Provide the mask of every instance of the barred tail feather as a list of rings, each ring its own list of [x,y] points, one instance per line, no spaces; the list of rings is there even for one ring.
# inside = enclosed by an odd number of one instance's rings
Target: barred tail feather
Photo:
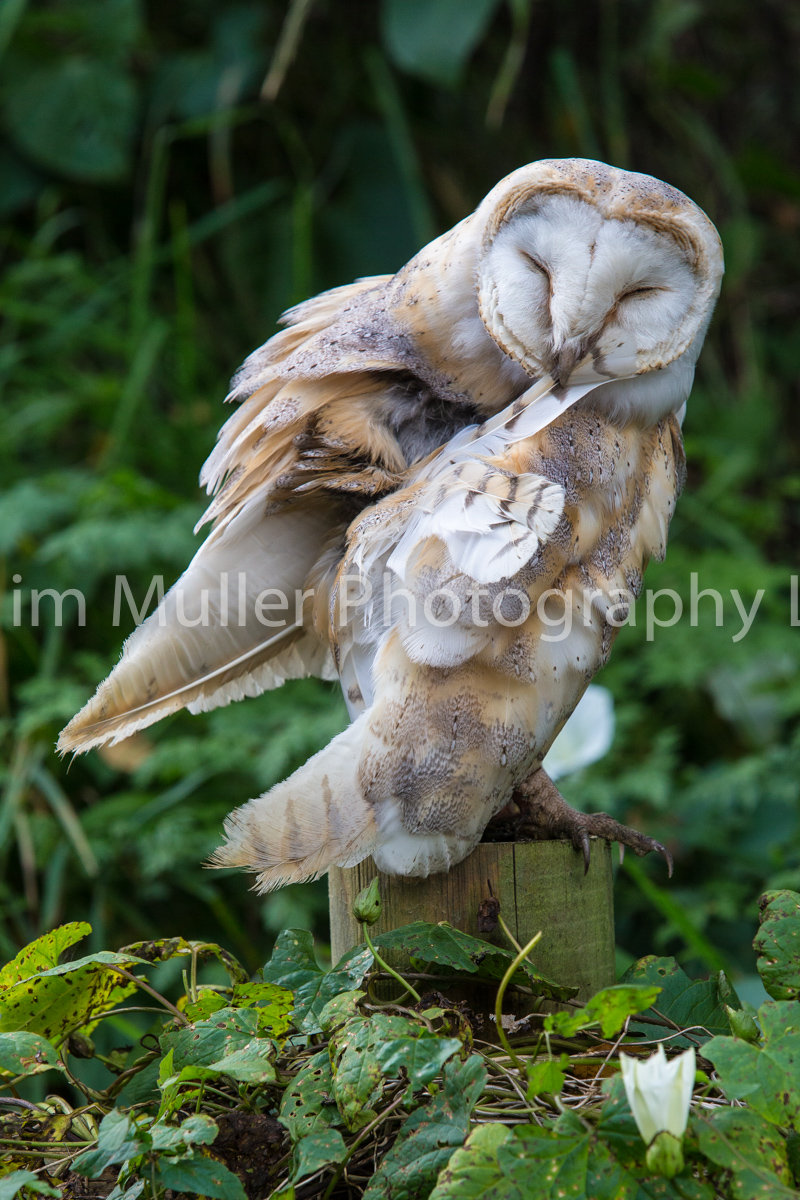
[[[369,856],[377,843],[378,831],[372,808],[362,795],[356,776],[368,712],[364,714],[286,780],[230,814],[225,823],[226,842],[213,854],[210,866],[247,868],[257,874],[256,890],[263,893],[287,884],[321,877],[332,865],[350,866]]]

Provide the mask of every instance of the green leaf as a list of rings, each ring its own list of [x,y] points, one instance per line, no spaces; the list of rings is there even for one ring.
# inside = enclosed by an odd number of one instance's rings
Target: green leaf
[[[401,1017],[376,1014],[369,1019],[358,1017],[348,1022],[332,1036],[329,1046],[333,1071],[333,1093],[345,1124],[352,1131],[358,1131],[376,1117],[375,1108],[383,1092],[384,1075],[376,1054],[376,1047],[385,1039],[405,1036],[412,1027],[410,1022]]]
[[[120,953],[130,953],[150,963],[162,962],[177,957],[183,957],[195,954],[199,962],[215,958],[225,967],[234,985],[255,986],[249,984],[249,973],[230,952],[216,943],[189,941],[181,937],[144,941],[131,944],[122,948]]]
[[[800,1000],[800,894],[791,890],[766,892],[760,901],[760,927],[753,944],[759,955],[757,966],[766,990],[776,1001]]]
[[[226,1074],[242,1082],[271,1082],[276,1078],[274,1065],[275,1045],[269,1038],[260,1038],[258,1028],[259,1010],[250,1008],[244,1009],[223,1008],[205,1020],[196,1022],[182,1029],[168,1031],[159,1039],[163,1053],[173,1052],[172,1071],[178,1073],[187,1067],[207,1069],[211,1071]]]
[[[150,1147],[150,1139],[136,1125],[130,1116],[118,1110],[113,1110],[104,1117],[100,1125],[98,1142],[96,1148],[86,1151],[74,1160],[72,1167],[78,1174],[94,1179],[99,1178],[109,1166],[120,1164],[145,1152]]]
[[[0,1032],[0,1071],[7,1072],[12,1075],[32,1075],[51,1069],[63,1069],[55,1047],[47,1040],[34,1034],[23,1032]]]
[[[462,1146],[468,1132],[470,1115],[485,1085],[487,1072],[479,1055],[473,1055],[464,1063],[450,1062],[445,1065],[441,1090],[406,1119],[391,1150],[387,1153],[364,1194],[364,1200],[414,1200],[427,1194],[439,1173],[448,1163],[455,1149]]]
[[[498,1162],[503,1175],[515,1183],[524,1196],[578,1198],[586,1197],[586,1188],[590,1139],[588,1133],[584,1130],[566,1135],[534,1125],[524,1125],[516,1128],[513,1137],[498,1148]]]
[[[118,179],[127,173],[136,112],[136,92],[132,82],[125,72],[97,60],[75,56],[58,58],[53,64],[34,69],[11,91],[6,109],[8,127],[17,144],[36,162],[69,178],[90,182],[106,182]]]
[[[585,1007],[574,1012],[560,1012],[548,1015],[545,1019],[545,1028],[568,1037],[573,1036],[579,1030],[599,1023],[603,1037],[610,1037],[618,1033],[629,1016],[643,1012],[651,1007],[661,991],[661,987],[624,984],[618,984],[599,992],[588,1001]]]
[[[511,1136],[511,1130],[499,1123],[480,1125],[473,1129],[462,1148],[457,1149],[440,1173],[429,1200],[482,1200],[489,1193],[497,1200],[515,1200],[518,1193],[504,1178],[498,1166],[497,1151]]]
[[[291,1178],[294,1183],[313,1174],[326,1165],[343,1162],[347,1154],[347,1148],[341,1135],[335,1128],[318,1131],[305,1137],[298,1143],[295,1153],[295,1167]]]
[[[60,1190],[47,1184],[38,1177],[35,1172],[28,1170],[17,1170],[0,1177],[0,1200],[13,1200],[23,1188],[27,1188],[36,1193],[52,1197],[61,1197]]]
[[[527,1095],[530,1100],[543,1093],[559,1095],[565,1083],[565,1069],[569,1064],[570,1060],[568,1054],[562,1054],[558,1060],[548,1060],[540,1062],[529,1061],[527,1067],[528,1090]]]
[[[691,980],[673,958],[662,958],[647,956],[631,966],[622,977],[622,984],[654,985],[662,989],[655,1008],[662,1016],[666,1017],[682,1029],[693,1028],[693,1036],[700,1040],[704,1039],[703,1028],[711,1035],[728,1033],[730,1028],[724,1003],[736,1008],[741,1008],[741,1003],[732,987],[725,997],[721,997],[717,980]],[[654,1026],[632,1021],[628,1030],[653,1037]],[[692,1044],[684,1038],[674,1038],[671,1045],[686,1047]]]
[[[288,1131],[293,1142],[297,1142],[301,1139],[330,1126],[341,1124],[341,1117],[333,1096],[333,1079],[328,1049],[315,1054],[298,1073],[286,1089],[281,1102],[279,1120]]]
[[[126,981],[110,967],[113,963],[129,969],[137,961],[128,956],[103,951],[72,962],[53,967],[13,984],[0,992],[0,1031],[26,1030],[39,1033],[56,1044],[72,1029],[93,1024],[105,1009],[113,1008],[123,999],[136,990],[136,984]]]
[[[715,1164],[733,1172],[731,1195],[740,1200],[759,1200],[763,1197],[784,1195],[788,1197],[794,1194],[791,1173],[788,1166],[786,1141],[780,1132],[771,1124],[748,1108],[718,1108],[711,1116],[697,1114],[692,1120],[692,1130],[697,1137],[700,1151]],[[770,1183],[775,1187],[775,1194],[770,1189]]]
[[[383,0],[381,8],[381,22],[383,41],[390,56],[396,65],[435,84],[451,85],[456,82],[467,60],[483,36],[497,4],[497,0],[471,0],[467,5],[461,0]]]
[[[212,1200],[246,1200],[246,1194],[238,1177],[222,1164],[209,1157],[185,1159],[171,1164],[160,1158],[156,1165],[156,1179],[161,1185],[174,1191],[201,1195]]]
[[[764,1041],[762,1050],[735,1037],[716,1037],[703,1048],[703,1054],[713,1062],[728,1099],[743,1099],[754,1111],[775,1124],[800,1130],[800,1006],[795,1002],[770,1001],[761,1006],[758,1013]]]
[[[416,922],[395,930],[388,931],[374,939],[376,947],[382,950],[400,951],[411,957],[413,962],[446,969],[450,971],[463,971],[481,978],[501,980],[515,956],[511,953],[465,933],[449,925]],[[526,961],[515,974],[512,981],[530,988],[534,993],[552,999],[566,1000],[574,996],[578,989],[557,985],[542,975]]]
[[[22,949],[13,960],[0,969],[0,990],[47,969],[57,966],[60,955],[67,949],[91,933],[91,925],[86,922],[72,922],[61,926],[43,935]]]
[[[349,951],[330,972],[323,972],[316,962],[313,950],[313,937],[308,931],[289,929],[281,932],[276,941],[272,956],[262,972],[265,982],[276,984],[294,993],[294,1023],[309,1032],[318,1027],[317,1017],[328,1001],[342,992],[357,989],[372,966],[373,960],[372,953],[362,945]]]
[[[322,1032],[331,1034],[350,1020],[361,1016],[358,1007],[360,999],[364,998],[366,993],[360,989],[343,992],[326,1003],[319,1013],[318,1022]]]
[[[277,1077],[274,1061],[276,1050],[275,1044],[265,1038],[255,1038],[238,1049],[227,1054],[211,1064],[211,1069],[227,1075],[241,1083],[263,1083],[274,1082]]]
[[[462,1042],[456,1038],[443,1038],[424,1034],[418,1037],[403,1037],[382,1041],[376,1048],[376,1059],[384,1076],[396,1077],[403,1068],[413,1091],[419,1090],[438,1075],[446,1061],[462,1049]]]
[[[193,1145],[208,1145],[213,1143],[219,1132],[216,1122],[210,1117],[204,1114],[197,1114],[189,1117],[176,1127],[161,1121],[157,1122],[151,1126],[149,1132],[152,1139],[152,1147],[154,1151],[168,1151],[173,1154]]]

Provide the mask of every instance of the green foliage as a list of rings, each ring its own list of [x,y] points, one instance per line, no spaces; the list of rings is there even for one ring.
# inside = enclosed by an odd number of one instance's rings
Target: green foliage
[[[363,986],[355,989],[348,969],[319,970],[327,997],[309,1033],[310,1005],[320,1002],[320,980],[309,990],[314,948],[310,936],[294,930],[279,943],[262,975],[294,973],[295,992],[262,978],[243,983],[237,961],[222,948],[165,938],[140,946],[141,958],[101,951],[77,961],[107,971],[115,958],[127,961],[134,993],[95,1012],[95,1037],[68,1035],[59,1046],[23,1030],[0,1035],[0,1192],[10,1197],[37,1180],[37,1191],[69,1200],[76,1175],[93,1181],[115,1200],[136,1200],[145,1187],[158,1200],[179,1192],[226,1200],[291,1195],[333,1196],[344,1183],[367,1200],[459,1200],[486,1196],[495,1200],[758,1200],[791,1200],[798,1187],[796,1141],[800,1123],[800,1028],[795,1001],[766,1002],[759,1010],[756,1043],[730,1035],[708,1038],[694,1023],[632,1031],[633,1019],[643,1011],[660,1014],[670,985],[623,984],[545,1015],[538,1010],[542,997],[531,995],[525,1034],[511,1034],[515,1056],[486,1040],[467,1014],[440,996],[440,1006],[412,1008],[374,999],[374,987],[386,973],[357,946],[350,956]],[[647,1147],[641,1138],[618,1071],[620,1052],[647,1057],[658,1042],[671,1054],[682,1039],[700,1043],[707,1070],[698,1073],[686,1137],[661,1134]],[[231,985],[201,989],[226,1001],[203,1017],[192,972],[182,974],[186,991],[170,1001],[156,986],[165,961],[187,950],[216,954],[228,964]],[[28,947],[22,960],[43,968],[29,979],[46,979],[74,962],[48,966],[55,946],[74,946],[75,928],[56,929],[46,945]],[[50,1069],[48,1083],[70,1093],[6,1108],[8,1095]],[[472,940],[458,965],[449,941],[441,951],[459,991],[476,982]],[[406,961],[422,944],[437,951],[416,924],[394,931],[392,949]],[[80,966],[72,972],[76,1011],[97,1002],[93,981]],[[657,961],[660,979],[674,979],[678,964],[650,958],[632,970],[644,976]],[[800,925],[795,894],[784,894],[781,920]],[[115,1044],[120,1035],[142,1041],[136,1048]],[[669,1161],[655,1151],[671,1137]],[[712,984],[734,1000],[730,985]]]
[[[800,898],[796,892],[782,891],[767,893],[760,902],[760,927],[754,942],[754,949],[760,954],[757,967],[767,992],[776,1000],[800,1000]]]

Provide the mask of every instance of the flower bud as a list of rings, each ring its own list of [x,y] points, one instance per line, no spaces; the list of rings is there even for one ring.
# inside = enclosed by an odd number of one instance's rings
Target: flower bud
[[[755,1043],[759,1040],[760,1032],[757,1024],[751,1015],[743,1010],[735,1010],[725,1004],[725,1009],[733,1035],[749,1043]]]
[[[353,905],[353,912],[357,920],[369,926],[374,925],[380,917],[382,907],[377,876],[357,896]]]
[[[648,1148],[646,1156],[646,1164],[648,1169],[652,1174],[662,1176],[669,1179],[683,1171],[684,1163],[682,1148],[682,1140],[666,1130],[658,1134]]]

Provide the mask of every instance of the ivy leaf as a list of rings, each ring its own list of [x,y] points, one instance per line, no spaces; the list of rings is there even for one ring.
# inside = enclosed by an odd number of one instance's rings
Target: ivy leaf
[[[730,1028],[725,1008],[725,1003],[736,1009],[741,1008],[741,1003],[732,986],[724,999],[720,995],[717,980],[691,980],[674,959],[646,956],[631,966],[621,979],[621,984],[653,985],[662,989],[656,1007],[658,1012],[682,1029],[693,1028],[693,1037],[702,1041],[705,1035],[695,1027],[700,1026],[711,1035],[728,1033]],[[632,1021],[628,1030],[653,1037],[653,1026]],[[688,1047],[691,1043],[684,1038],[676,1038],[671,1042],[675,1046]]]
[[[463,971],[481,978],[501,980],[515,956],[511,953],[465,933],[449,925],[416,922],[398,929],[385,932],[374,940],[380,950],[399,951],[411,957],[413,962],[458,971]],[[577,988],[558,985],[536,971],[529,963],[524,962],[511,981],[530,988],[535,995],[560,1000],[569,999],[577,993]]]
[[[333,1096],[333,1080],[329,1053],[326,1049],[314,1055],[295,1077],[286,1089],[281,1102],[279,1120],[288,1131],[293,1142],[297,1141],[330,1126],[341,1124],[341,1118]]]
[[[0,1200],[13,1200],[24,1187],[38,1194],[53,1197],[61,1197],[60,1190],[49,1185],[40,1179],[35,1172],[28,1170],[17,1170],[0,1177]]]
[[[136,989],[135,983],[126,981],[111,968],[112,963],[127,968],[139,961],[129,956],[104,951],[72,962],[49,968],[12,984],[0,992],[0,1031],[24,1030],[39,1033],[56,1044],[70,1031],[83,1026],[92,1027],[104,1009],[112,1008]]]
[[[565,1080],[565,1070],[570,1061],[568,1054],[562,1054],[558,1060],[548,1060],[541,1062],[529,1061],[527,1068],[528,1090],[527,1095],[530,1100],[543,1093],[558,1095],[563,1088]]]
[[[341,1134],[335,1129],[319,1130],[305,1137],[298,1143],[295,1153],[295,1167],[292,1177],[294,1183],[316,1172],[326,1165],[342,1162],[346,1156],[347,1149]]]
[[[0,1032],[0,1071],[15,1075],[32,1075],[51,1069],[64,1070],[55,1048],[48,1040],[34,1034],[23,1032]]]
[[[130,1116],[118,1110],[113,1110],[105,1116],[100,1125],[97,1147],[87,1151],[77,1157],[72,1164],[72,1169],[81,1175],[94,1179],[98,1179],[109,1166],[121,1164],[144,1153],[149,1148],[151,1143],[148,1135],[138,1128]]]
[[[774,1124],[785,1127],[792,1126],[800,1132],[800,1090],[797,1085],[800,1074],[800,1005],[790,1001],[770,1001],[762,1005],[758,1013],[764,1041],[762,1050],[738,1038],[716,1037],[703,1048],[703,1055],[712,1060],[728,1099],[746,1099],[748,1106]]]
[[[573,1012],[560,1012],[548,1015],[545,1019],[545,1028],[567,1037],[572,1036],[580,1030],[599,1023],[603,1037],[610,1037],[619,1032],[628,1017],[649,1009],[660,993],[661,987],[624,984],[619,984],[603,990],[591,998],[583,1009]]]
[[[381,1042],[376,1049],[376,1059],[384,1076],[396,1077],[401,1069],[405,1070],[412,1091],[418,1091],[438,1075],[446,1061],[461,1050],[462,1044],[458,1038],[441,1038],[434,1035],[416,1037],[401,1037]]]
[[[0,990],[50,968],[57,966],[60,955],[67,949],[91,933],[92,926],[86,922],[72,922],[61,926],[41,936],[23,948],[13,960],[0,969]]]
[[[202,1157],[180,1160],[172,1164],[160,1158],[156,1165],[156,1178],[159,1183],[175,1192],[182,1192],[201,1195],[212,1200],[246,1200],[246,1194],[238,1177],[225,1166],[211,1158]]]
[[[733,1172],[732,1194],[739,1200],[761,1200],[767,1193],[764,1174],[773,1182],[778,1197],[785,1191],[787,1198],[793,1194],[791,1172],[788,1166],[786,1140],[774,1126],[748,1108],[718,1108],[711,1116],[697,1116],[692,1119],[692,1129],[697,1137],[700,1150],[712,1162],[725,1169]]]
[[[241,1083],[262,1083],[275,1082],[277,1075],[273,1060],[276,1052],[275,1044],[265,1038],[255,1038],[237,1050],[230,1052],[211,1064],[211,1069],[227,1075]]]
[[[519,1193],[504,1178],[498,1165],[497,1151],[511,1136],[511,1130],[500,1123],[476,1126],[461,1149],[457,1149],[440,1173],[429,1200],[482,1200],[489,1192],[494,1200],[515,1200]]]
[[[450,1062],[445,1065],[441,1090],[406,1119],[391,1150],[385,1156],[364,1194],[363,1200],[414,1200],[427,1194],[439,1173],[448,1163],[455,1149],[462,1146],[469,1130],[469,1117],[486,1083],[486,1070],[479,1055],[473,1055],[464,1063]]]
[[[789,890],[766,892],[760,901],[760,927],[753,944],[760,956],[757,962],[757,968],[766,990],[776,1001],[800,1000],[800,894]]]

